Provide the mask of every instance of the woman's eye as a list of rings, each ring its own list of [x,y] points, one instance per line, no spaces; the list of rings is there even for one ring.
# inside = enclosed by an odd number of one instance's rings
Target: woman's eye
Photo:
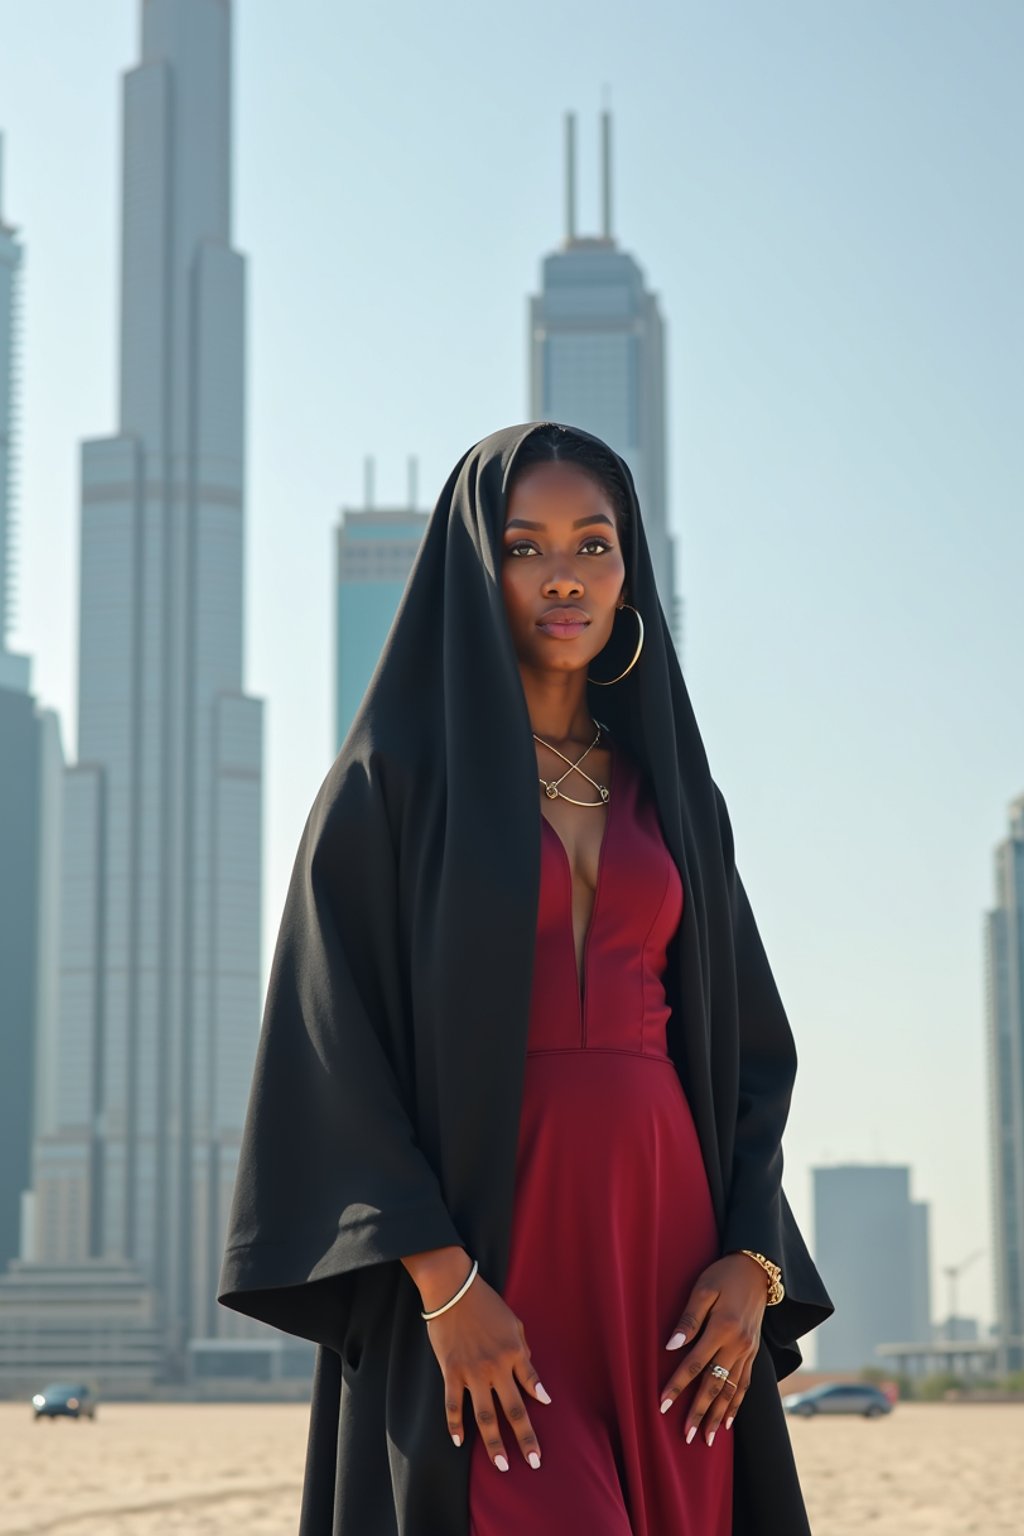
[[[517,555],[520,550],[535,552],[534,546],[527,541],[517,541],[516,543],[506,546],[506,554],[511,555]],[[596,536],[585,541],[581,548],[585,551],[589,546],[596,545],[600,546],[602,553],[612,547],[605,539]]]

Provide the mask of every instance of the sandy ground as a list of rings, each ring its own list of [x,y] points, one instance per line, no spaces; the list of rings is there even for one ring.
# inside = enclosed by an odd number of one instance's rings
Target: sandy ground
[[[33,1423],[29,1409],[0,1403],[0,1460],[3,1470],[0,1536],[187,1536],[295,1536],[308,1410],[294,1406],[145,1406],[101,1404],[95,1424],[66,1421]],[[910,1536],[1019,1535],[1024,1529],[1024,1404],[1020,1405],[900,1405],[888,1419],[874,1422],[850,1418],[791,1422],[791,1431],[815,1536]]]
[[[901,1404],[888,1417],[874,1421],[846,1416],[808,1421],[790,1420],[791,1434],[814,1536],[848,1536],[867,1531],[872,1536],[962,1536],[975,1532],[993,1536],[1022,1536],[1024,1532],[1024,1404]]]
[[[295,1536],[309,1409],[293,1405],[138,1405],[100,1402],[95,1421],[33,1420],[31,1409],[0,1403],[0,1463],[3,1467],[0,1533],[55,1536],[245,1536]]]

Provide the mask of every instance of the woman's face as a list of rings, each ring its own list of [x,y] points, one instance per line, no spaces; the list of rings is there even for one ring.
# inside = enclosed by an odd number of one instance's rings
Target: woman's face
[[[585,669],[610,639],[616,609],[624,594],[625,567],[613,504],[596,480],[571,462],[555,461],[534,465],[516,477],[506,510],[501,575],[507,617],[520,663],[540,671]]]

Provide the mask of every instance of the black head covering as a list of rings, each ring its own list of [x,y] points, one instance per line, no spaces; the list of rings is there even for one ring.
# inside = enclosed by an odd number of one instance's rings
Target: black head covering
[[[462,1243],[497,1290],[506,1275],[540,875],[540,815],[535,748],[500,581],[506,491],[519,449],[538,422],[493,432],[461,456],[438,498],[375,672],[353,724],[315,799],[298,848],[272,968],[219,1290],[222,1303],[338,1352],[350,1376],[367,1352],[388,1420],[392,1479],[411,1499],[432,1453],[448,1467],[441,1378],[420,1317],[418,1292],[397,1258],[425,1249]],[[624,551],[629,599],[643,614],[647,637],[638,663],[619,684],[589,688],[591,710],[645,772],[686,893],[682,921],[667,958],[668,1045],[695,1115],[724,1251],[750,1247],[781,1264],[787,1299],[764,1313],[763,1338],[779,1377],[802,1363],[796,1340],[834,1310],[782,1191],[782,1138],[797,1063],[792,1035],[736,866],[727,808],[715,784],[659,598],[633,479],[625,461],[615,454],[630,508]],[[603,657],[592,670],[608,677],[622,670]],[[423,1497],[450,1498],[450,1484]]]

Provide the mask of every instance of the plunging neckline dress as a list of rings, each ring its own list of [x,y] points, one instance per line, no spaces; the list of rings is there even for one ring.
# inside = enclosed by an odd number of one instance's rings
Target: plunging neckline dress
[[[680,873],[666,845],[646,780],[623,746],[613,741],[608,802],[591,917],[583,948],[581,989],[573,924],[572,875],[568,854],[554,827],[541,815],[541,876],[508,1274],[501,1294],[522,1321],[533,1364],[553,1401],[547,1406],[520,1390],[541,1446],[541,1468],[528,1466],[504,1411],[495,1403],[510,1470],[502,1473],[492,1464],[466,1398],[471,1536],[566,1536],[729,1536],[732,1524],[733,1433],[722,1426],[709,1448],[700,1430],[687,1446],[684,1423],[700,1379],[686,1387],[667,1414],[660,1413],[661,1392],[684,1352],[665,1349],[698,1273],[719,1256],[717,1227],[697,1133],[680,1078],[666,1048],[665,952],[680,923],[684,898]]]

